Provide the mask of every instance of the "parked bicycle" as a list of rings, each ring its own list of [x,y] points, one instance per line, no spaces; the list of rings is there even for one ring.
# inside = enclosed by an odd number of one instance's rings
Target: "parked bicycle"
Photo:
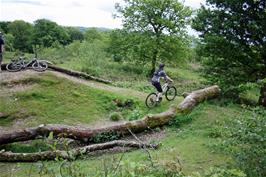
[[[170,84],[172,83],[166,82],[162,87],[163,93],[168,101],[170,101],[174,100],[177,95],[177,91],[175,87]],[[162,97],[159,99],[157,99],[158,95],[158,93],[152,92],[154,93],[150,93],[146,98],[146,99],[145,103],[148,108],[151,108],[157,105],[162,101]]]
[[[31,68],[36,71],[40,72],[45,71],[48,67],[48,63],[42,60],[39,60],[36,58],[31,59],[33,60],[27,61],[23,59],[25,58],[19,57],[19,59],[15,59],[10,62],[6,67],[7,70],[13,72],[19,71],[26,68]]]

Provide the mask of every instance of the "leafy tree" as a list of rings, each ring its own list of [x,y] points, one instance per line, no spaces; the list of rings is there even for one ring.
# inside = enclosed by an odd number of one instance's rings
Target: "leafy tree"
[[[49,47],[53,45],[53,43],[58,42],[63,45],[69,44],[68,43],[69,39],[69,35],[68,34],[64,28],[60,26],[56,23],[46,19],[39,19],[34,22],[34,28],[33,41],[35,45],[41,45],[39,46]]]
[[[128,61],[136,62],[142,65],[144,65],[151,60],[150,56],[153,56],[153,50],[156,46],[155,40],[151,38],[151,37],[148,33],[134,32],[129,32],[125,30],[113,30],[110,35],[110,44],[108,50],[108,52],[112,54],[113,59],[116,61]],[[181,41],[178,37],[174,36],[169,36],[165,35],[161,41],[161,47],[158,53],[158,58],[168,59],[174,59],[178,58],[183,59],[186,54],[187,50],[186,51],[188,45],[184,47],[184,41]]]
[[[224,132],[225,137],[225,145],[228,145],[228,150],[233,156],[237,162],[237,164],[248,176],[253,177],[262,177],[266,176],[266,116],[266,109],[256,107],[252,109],[252,114],[251,116],[250,111],[246,111],[242,116],[237,117],[234,121],[230,122],[230,125],[223,128],[222,132]]]
[[[70,39],[69,43],[73,42],[73,41],[77,40],[81,41],[84,40],[84,35],[79,29],[72,27],[67,27],[66,29],[69,36],[69,41]]]
[[[95,28],[91,28],[85,31],[85,35],[84,35],[86,40],[90,42],[92,42],[97,39],[100,40],[102,39],[101,33]]]
[[[239,85],[249,82],[255,82],[266,77],[266,10],[266,0],[206,0],[207,5],[206,7],[202,6],[193,22],[193,28],[200,32],[203,39],[202,42],[200,55],[204,57],[203,61],[204,65],[204,70],[206,75],[210,81],[215,82],[222,86],[223,90],[228,93],[234,93],[229,96],[238,96],[238,93],[241,91]],[[264,97],[264,105],[266,105],[266,98]]]
[[[9,33],[4,35],[5,45],[5,50],[8,51],[14,51],[14,41],[15,39],[13,35]]]
[[[146,55],[142,59],[146,61],[152,61],[152,73],[154,72],[157,59],[159,58],[163,60],[176,58],[175,52],[176,53],[180,52],[175,48],[178,44],[175,43],[177,39],[182,39],[185,35],[185,27],[189,22],[189,18],[191,14],[191,10],[176,0],[125,0],[125,5],[116,4],[116,8],[117,12],[116,17],[122,17],[123,21],[123,25],[124,29],[128,32],[132,32],[134,37],[141,38],[144,40],[134,41],[140,44],[136,46],[130,51],[137,52],[141,52],[141,55]],[[164,54],[168,54],[170,53],[172,54],[167,56]],[[135,50],[136,48],[141,50]],[[140,47],[147,46],[144,48]]]
[[[14,41],[13,44],[14,49],[17,49],[21,51],[27,52],[31,52],[32,50],[31,39],[32,35],[33,27],[31,24],[26,22],[22,20],[16,20],[14,21],[8,25],[8,30],[10,34],[14,37]]]
[[[0,21],[0,31],[3,33],[7,34],[8,32],[8,26],[11,22]]]
[[[118,30],[113,30],[110,35],[110,44],[108,50],[108,52],[112,54],[114,61],[123,61],[128,60],[141,62],[143,65],[145,62],[146,56],[148,56],[152,55],[152,49],[153,43],[151,43],[148,36],[143,33],[137,32],[129,32],[125,30],[121,30],[117,29]]]

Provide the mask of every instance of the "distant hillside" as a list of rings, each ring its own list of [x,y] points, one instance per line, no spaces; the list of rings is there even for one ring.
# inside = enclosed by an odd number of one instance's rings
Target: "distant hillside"
[[[101,27],[74,27],[77,28],[81,31],[83,32],[89,29],[92,29],[93,28],[99,31],[108,31],[112,30],[112,29]]]

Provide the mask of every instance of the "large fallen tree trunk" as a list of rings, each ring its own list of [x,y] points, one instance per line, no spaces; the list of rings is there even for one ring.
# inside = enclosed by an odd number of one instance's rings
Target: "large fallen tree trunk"
[[[58,150],[52,151],[48,151],[32,153],[18,153],[8,152],[4,151],[4,150],[0,151],[0,161],[3,162],[33,162],[46,160],[65,159],[69,160],[73,160],[82,155],[90,153],[98,150],[102,150],[109,149],[115,147],[121,147],[142,148],[151,148],[155,149],[159,147],[159,146],[160,145],[139,143],[132,141],[115,140],[115,141],[108,142],[104,143],[91,145],[83,147],[72,149],[68,151],[62,151]]]
[[[50,68],[52,70],[67,74],[68,75],[76,77],[85,79],[92,80],[99,82],[101,82],[107,84],[111,84],[111,81],[100,78],[93,76],[90,75],[86,73],[75,71],[59,67],[52,64],[48,61],[46,61],[48,64],[48,68]],[[5,63],[1,65],[1,69],[4,70],[6,70],[6,66],[7,64]]]
[[[68,75],[75,76],[73,77],[78,77],[90,80],[94,80],[95,81],[104,83],[109,84],[111,83],[111,81],[105,80],[101,78],[95,77],[85,73],[76,71],[70,70],[63,68],[50,64],[49,63],[48,67],[53,70],[56,71],[67,74]]]
[[[187,95],[183,101],[179,105],[175,106],[171,106],[167,111],[157,114],[151,115],[147,115],[143,118],[138,120],[132,121],[106,127],[93,129],[81,127],[74,126],[60,125],[51,124],[45,125],[41,125],[37,127],[14,131],[0,134],[0,145],[5,144],[21,141],[32,140],[37,138],[44,137],[48,136],[50,132],[53,132],[53,135],[57,137],[64,137],[82,141],[85,142],[93,142],[94,138],[100,135],[105,135],[101,137],[107,137],[110,135],[116,135],[117,137],[130,134],[130,130],[135,133],[141,132],[147,129],[152,128],[158,127],[166,124],[179,112],[187,112],[193,109],[197,103],[204,101],[206,99],[215,97],[219,95],[220,91],[219,86],[212,86],[207,88],[195,91]]]

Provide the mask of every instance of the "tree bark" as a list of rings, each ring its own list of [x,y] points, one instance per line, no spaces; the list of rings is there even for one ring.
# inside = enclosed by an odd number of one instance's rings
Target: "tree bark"
[[[76,71],[70,70],[63,68],[53,65],[51,65],[50,63],[48,67],[53,70],[56,71],[67,74],[68,75],[70,75],[76,77],[84,78],[89,80],[93,80],[107,84],[111,84],[111,81],[105,80],[104,79],[95,77],[85,73]]]
[[[166,124],[178,113],[188,112],[192,110],[196,105],[206,99],[215,97],[219,95],[220,91],[219,86],[212,86],[207,88],[195,91],[187,95],[183,101],[177,106],[172,106],[164,112],[152,115],[147,115],[143,118],[135,121],[130,121],[116,125],[109,126],[101,128],[90,129],[90,128],[79,127],[64,125],[49,124],[47,125],[41,125],[37,127],[14,131],[9,132],[0,134],[0,145],[16,142],[22,141],[31,140],[42,137],[47,137],[51,131],[55,137],[64,137],[85,142],[93,142],[93,138],[103,134],[106,138],[109,135],[116,135],[117,137],[130,134],[130,130],[135,133],[141,132],[147,129],[162,126]]]
[[[3,162],[34,162],[48,160],[62,159],[73,160],[82,155],[90,153],[98,150],[102,150],[109,149],[115,147],[121,147],[142,148],[151,148],[155,149],[159,147],[159,145],[150,144],[138,143],[134,141],[130,141],[116,140],[117,141],[113,141],[99,144],[90,145],[69,150],[70,151],[62,151],[58,150],[52,151],[48,151],[32,153],[16,153],[8,152],[4,151],[4,150],[0,151],[0,161]]]
[[[48,61],[46,61],[48,64],[48,68],[50,68],[52,70],[67,74],[68,75],[72,76],[86,79],[91,80],[98,81],[96,82],[101,82],[106,84],[110,84],[112,83],[111,81],[96,77],[90,75],[86,73],[75,71],[59,67],[52,64]],[[3,63],[5,64],[1,64],[1,68],[2,70],[6,70],[6,66],[7,64]]]
[[[153,55],[152,62],[152,68],[150,72],[150,76],[154,76],[153,75],[155,71],[156,64],[157,56],[157,50],[156,50]]]

